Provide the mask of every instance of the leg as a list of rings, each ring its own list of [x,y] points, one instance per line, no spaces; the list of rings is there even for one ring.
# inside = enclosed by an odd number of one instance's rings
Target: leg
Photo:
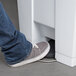
[[[0,4],[0,47],[2,47],[2,52],[4,53],[5,57],[6,60],[8,64],[14,64],[23,60],[24,60],[24,57],[25,59],[28,54],[29,56],[29,52],[30,53],[32,48],[32,44],[26,40],[25,36],[23,34],[16,30],[16,29],[11,21],[5,11],[1,3]]]
[[[13,24],[7,15],[4,9],[3,8],[2,4],[0,2],[0,47],[2,47],[2,51],[8,64],[13,67],[15,67],[22,66],[22,65],[37,61],[41,59],[46,56],[49,51],[50,47],[48,43],[46,42],[41,42],[36,44],[36,47],[32,48],[32,44],[28,41],[26,39],[24,35],[15,29],[14,25]]]

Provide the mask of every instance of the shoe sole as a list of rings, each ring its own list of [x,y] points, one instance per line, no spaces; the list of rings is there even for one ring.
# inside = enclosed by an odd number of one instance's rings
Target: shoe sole
[[[42,53],[38,56],[34,57],[36,58],[30,58],[32,59],[25,60],[19,63],[12,65],[8,65],[12,67],[17,67],[22,66],[26,64],[32,63],[37,61],[43,58],[47,55],[50,50],[50,46],[48,42],[47,45],[48,43],[48,46],[43,53]]]

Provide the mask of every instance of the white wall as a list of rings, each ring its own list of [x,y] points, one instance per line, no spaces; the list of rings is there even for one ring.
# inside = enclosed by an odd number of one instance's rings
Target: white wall
[[[26,38],[30,41],[32,41],[32,28],[31,30],[32,26],[32,2],[31,4],[32,0],[17,0],[18,4],[18,8],[19,16],[19,21],[20,31],[25,34]]]
[[[76,64],[76,0],[56,0],[56,59],[61,62],[70,66],[75,66]]]
[[[35,18],[35,12],[36,10],[34,9],[34,0],[18,0],[18,10],[19,10],[19,26],[20,26],[20,30],[22,33],[24,33],[27,39],[30,41],[34,43],[35,42],[36,43],[36,42],[44,41],[45,40],[45,36],[51,37],[49,37],[54,39],[55,38],[55,30],[51,30],[51,33],[50,33],[50,29],[53,29],[51,28],[49,29],[50,26],[49,27],[46,27],[47,29],[45,29],[45,25],[40,23],[40,24],[36,24],[34,21],[35,19],[34,18]],[[43,31],[42,31],[39,29],[41,26]],[[47,34],[46,33],[45,30],[47,30]],[[43,32],[43,34],[41,35],[42,32]],[[46,26],[48,26],[48,24]],[[44,35],[44,33],[46,34]],[[47,11],[48,12],[48,11]],[[53,12],[54,12],[54,11]],[[54,21],[54,20],[53,20]],[[51,24],[50,24],[51,25]],[[40,31],[41,31],[41,32]],[[43,35],[44,35],[44,36]]]

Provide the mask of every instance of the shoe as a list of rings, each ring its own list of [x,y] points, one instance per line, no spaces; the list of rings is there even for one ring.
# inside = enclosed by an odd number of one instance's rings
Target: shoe
[[[15,64],[9,66],[13,67],[17,67],[27,64],[37,61],[45,57],[48,53],[50,49],[50,46],[48,42],[41,42],[34,45],[36,46],[33,47],[31,52],[29,56],[27,56],[27,58],[25,60]]]

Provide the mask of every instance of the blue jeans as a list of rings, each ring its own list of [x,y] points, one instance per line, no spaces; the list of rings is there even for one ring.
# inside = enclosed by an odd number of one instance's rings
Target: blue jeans
[[[24,35],[25,34],[20,33],[22,32],[17,31],[15,27],[6,13],[1,3],[0,4],[0,47],[2,48],[1,52],[2,51],[7,62],[7,63],[11,65],[14,64],[18,63],[24,60],[30,53],[32,49],[32,44],[28,41],[26,39]]]

